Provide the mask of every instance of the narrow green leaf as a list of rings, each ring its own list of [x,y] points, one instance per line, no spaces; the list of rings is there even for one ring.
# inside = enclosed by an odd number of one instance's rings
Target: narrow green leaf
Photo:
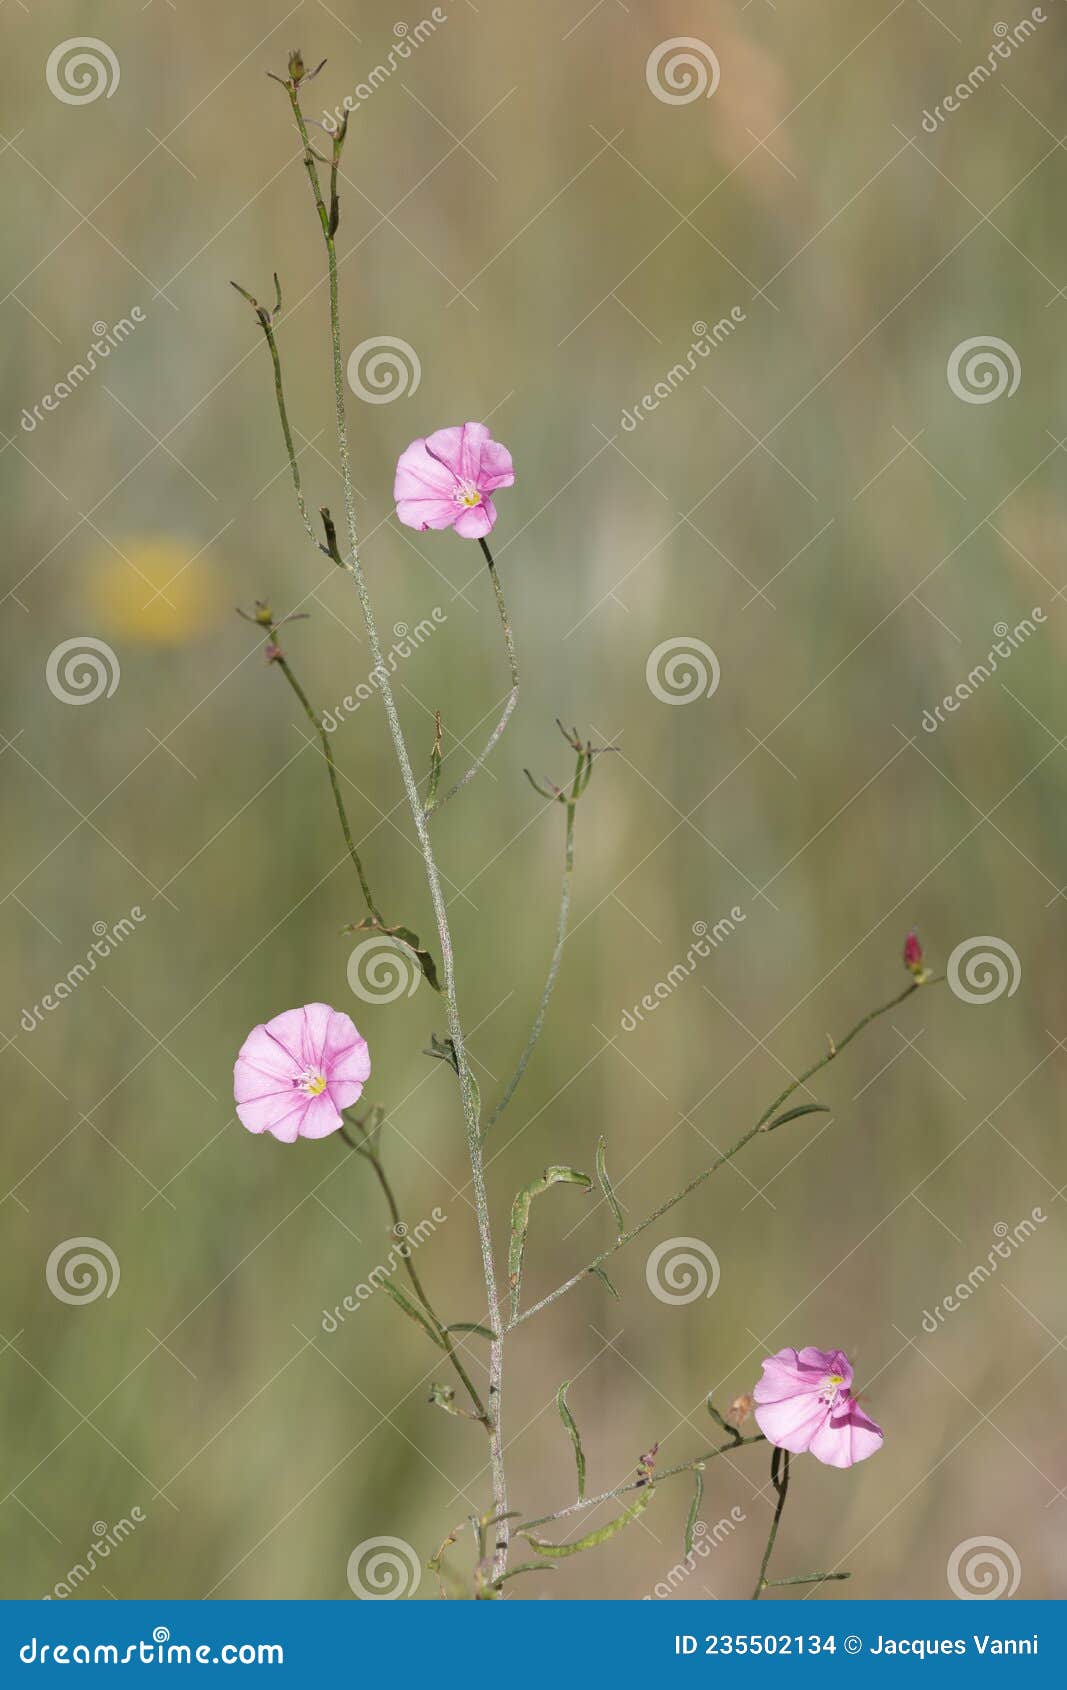
[[[523,1265],[531,1206],[534,1198],[544,1193],[554,1184],[565,1183],[577,1184],[587,1190],[592,1189],[593,1179],[587,1174],[566,1166],[549,1166],[540,1177],[530,1182],[517,1193],[512,1206],[509,1254],[509,1276],[511,1319],[517,1318]]]
[[[625,1231],[625,1221],[622,1208],[617,1198],[607,1172],[605,1154],[606,1142],[603,1134],[598,1141],[595,1162],[597,1176],[602,1190],[612,1210],[619,1235]]]
[[[437,1347],[444,1349],[443,1341],[426,1316],[408,1296],[389,1280],[382,1280],[382,1287],[410,1319],[419,1325]]]
[[[698,1521],[699,1511],[703,1496],[703,1473],[698,1467],[695,1471],[695,1487],[686,1522],[684,1541],[684,1552],[687,1557],[692,1553],[696,1526]]]
[[[602,1281],[613,1297],[617,1300],[621,1300],[620,1295],[610,1278],[601,1265],[594,1265],[590,1271]]]
[[[556,1545],[534,1538],[530,1533],[524,1532],[517,1535],[524,1536],[538,1554],[553,1559],[563,1558],[599,1545],[613,1537],[627,1525],[642,1514],[655,1495],[655,1488],[649,1485],[635,1503],[606,1525],[573,1542]]]
[[[444,1329],[449,1333],[468,1333],[480,1336],[494,1342],[496,1336],[492,1330],[483,1325],[475,1323],[460,1322],[448,1326]]]
[[[769,1132],[797,1118],[816,1112],[831,1112],[829,1106],[818,1104],[809,1104],[796,1107],[777,1117],[766,1125],[762,1130]]]
[[[562,1382],[557,1394],[557,1407],[563,1424],[571,1439],[574,1449],[577,1473],[577,1494],[579,1502],[584,1500],[585,1490],[586,1462],[578,1428],[566,1400],[566,1394],[572,1381]]]

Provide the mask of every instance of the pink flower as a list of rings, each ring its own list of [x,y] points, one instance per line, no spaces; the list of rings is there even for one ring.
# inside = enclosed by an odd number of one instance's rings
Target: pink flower
[[[916,932],[912,930],[906,937],[903,953],[903,960],[907,969],[920,981],[925,977],[925,967],[922,947]]]
[[[510,450],[491,439],[489,430],[484,424],[473,422],[445,428],[415,441],[399,456],[393,492],[400,521],[418,530],[454,528],[460,537],[483,539],[494,526],[497,512],[489,495],[500,488],[513,485],[515,477]]]
[[[852,1395],[852,1366],[842,1351],[825,1352],[811,1347],[800,1350],[786,1348],[763,1361],[763,1374],[754,1391],[756,1421],[768,1441],[795,1454],[809,1452],[825,1464],[844,1468],[875,1453],[883,1441],[883,1431],[862,1411]]]
[[[347,1015],[319,1002],[285,1012],[252,1029],[239,1053],[234,1069],[234,1089],[238,1117],[252,1133],[269,1132],[282,1142],[293,1143],[298,1137],[323,1138],[343,1125],[340,1111],[359,1098],[371,1068],[367,1043]]]

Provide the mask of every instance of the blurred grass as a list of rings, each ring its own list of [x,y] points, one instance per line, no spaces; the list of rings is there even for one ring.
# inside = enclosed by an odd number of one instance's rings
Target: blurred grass
[[[654,1438],[670,1463],[715,1440],[702,1398],[750,1388],[767,1345],[841,1344],[888,1435],[879,1460],[844,1476],[798,1462],[775,1568],[845,1562],[855,1574],[833,1597],[942,1595],[946,1557],[962,1538],[995,1533],[1018,1551],[1027,1597],[1063,1594],[1061,1391],[1063,961],[1061,316],[1062,10],[933,138],[919,120],[986,52],[1001,12],[983,4],[778,6],[599,8],[580,25],[558,0],[531,11],[511,3],[456,12],[352,121],[340,233],[348,344],[382,333],[410,340],[423,364],[419,392],[391,406],[349,405],[367,570],[383,627],[448,612],[397,678],[411,744],[428,760],[434,712],[476,748],[507,686],[491,603],[474,548],[390,521],[392,463],[412,435],[486,415],[519,468],[495,534],[524,669],[521,708],[487,774],[437,824],[482,1089],[492,1097],[521,1047],[549,954],[562,849],[562,815],[540,809],[520,771],[566,772],[554,716],[616,743],[578,816],[575,926],[542,1046],[496,1140],[489,1171],[499,1230],[515,1188],[552,1160],[588,1165],[602,1130],[622,1199],[635,1216],[700,1169],[835,1032],[902,984],[898,949],[914,922],[936,966],[969,934],[999,934],[1022,958],[1017,995],[977,1009],[939,987],[849,1049],[818,1089],[835,1113],[758,1143],[655,1234],[704,1237],[723,1264],[715,1300],[669,1309],[648,1294],[640,1245],[616,1263],[622,1303],[583,1286],[512,1344],[507,1391],[514,1498],[529,1513],[570,1500],[572,1452],[550,1404],[566,1376],[596,1489],[622,1482]],[[318,1324],[389,1247],[379,1193],[333,1142],[285,1147],[247,1138],[231,1116],[230,1068],[248,1026],[292,1004],[323,997],[353,1011],[373,1046],[372,1096],[391,1106],[386,1152],[412,1226],[440,1205],[449,1217],[419,1258],[456,1320],[483,1316],[464,1147],[448,1073],[420,1053],[443,1019],[425,992],[380,1010],[351,999],[341,927],[360,907],[305,722],[230,607],[260,597],[313,614],[287,631],[287,651],[318,708],[333,708],[371,668],[350,589],[304,542],[287,485],[264,348],[229,279],[265,293],[276,266],[286,291],[281,343],[310,500],[337,505],[320,247],[280,92],[265,81],[298,32],[330,106],[389,48],[393,9],[235,4],[97,10],[123,74],[113,99],[63,107],[43,85],[47,51],[85,24],[71,3],[4,18],[21,74],[4,124],[6,450],[5,858],[6,1290],[5,1595],[43,1595],[85,1552],[93,1527],[143,1507],[148,1521],[84,1589],[89,1595],[345,1596],[348,1552],[365,1537],[401,1535],[425,1554],[488,1493],[481,1434],[425,1406],[433,1353],[380,1297],[327,1337]],[[431,930],[422,874],[376,701],[333,738],[373,884],[396,917]],[[558,1573],[546,1596],[642,1596],[678,1561],[688,1493],[672,1484],[622,1540]],[[767,1525],[763,1459],[710,1469],[704,1517],[747,1516],[681,1593],[747,1594]],[[526,1295],[539,1296],[611,1234],[605,1207],[563,1190],[538,1206]],[[655,43],[696,29],[715,45],[723,75],[716,98],[675,109],[652,98],[643,71]],[[978,332],[1009,340],[1023,366],[1019,393],[986,407],[961,405],[944,380],[949,351]],[[115,696],[72,710],[43,684],[51,649],[83,631],[111,642],[122,664]],[[707,703],[671,710],[644,683],[651,647],[685,633],[716,649],[723,681]],[[43,1263],[61,1238],[104,1238],[123,1266],[114,1297],[71,1309],[47,1292]],[[1050,1215],[1034,1240],[932,1339],[921,1316],[1036,1203]],[[934,737],[919,730],[930,708],[1036,603],[1049,621]],[[133,303],[149,321],[30,436],[17,419]],[[135,904],[148,919],[70,1000],[29,1034],[18,1018]],[[618,421],[733,303],[748,320],[638,431]],[[733,904],[744,925],[633,1034],[619,1020]],[[159,625],[159,558],[174,558],[173,621]]]

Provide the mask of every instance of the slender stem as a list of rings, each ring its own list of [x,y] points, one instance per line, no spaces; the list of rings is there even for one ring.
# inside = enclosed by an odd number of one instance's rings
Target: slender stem
[[[570,1516],[606,1501],[616,1499],[635,1490],[646,1488],[644,1482],[634,1481],[592,1497],[586,1497],[550,1514],[523,1522],[520,1529],[526,1531]],[[745,1446],[766,1442],[762,1433],[750,1436],[739,1437],[689,1460],[658,1472],[655,1481],[657,1485],[668,1478],[692,1471],[714,1458]]]
[[[272,660],[281,670],[302,706],[321,743],[344,839],[359,879],[365,902],[372,920],[381,925],[383,919],[374,901],[360,856],[353,839],[342,796],[329,736],[320,718],[316,716],[307,697],[284,656],[279,655]],[[278,630],[273,626],[270,631],[272,641],[276,643]]]
[[[451,1335],[436,1313],[423,1286],[411,1253],[402,1258],[412,1287],[435,1329],[448,1357],[470,1398],[479,1421],[488,1426],[487,1411],[457,1352]],[[343,1125],[340,1130],[341,1137],[348,1146],[366,1158],[373,1167],[391,1215],[393,1231],[396,1236],[404,1236],[398,1231],[403,1225],[400,1209],[381,1160],[364,1135],[364,1141],[361,1145],[353,1139]]]
[[[523,1077],[541,1033],[551,996],[557,979],[568,928],[574,861],[574,830],[575,804],[571,801],[567,806],[565,858],[554,947],[536,1015],[525,1046],[514,1072],[498,1102],[486,1122],[482,1134],[484,1142],[511,1099]]]
[[[273,318],[281,310],[281,290],[276,276],[277,302],[273,315],[237,283],[231,283],[253,307],[265,337],[273,364],[276,401],[299,512],[309,537],[318,550],[322,550],[308,511],[303,492],[301,474],[296,454],[285,400],[281,361],[273,326]]]
[[[482,752],[455,785],[439,798],[428,800],[425,810],[427,818],[437,813],[477,775],[502,736],[518,702],[519,690],[519,677],[517,657],[508,611],[492,554],[485,539],[480,539],[479,544],[487,561],[502,628],[512,681],[512,686],[501,717],[492,731]]]
[[[494,1336],[490,1348],[488,1430],[496,1528],[494,1551],[494,1578],[505,1572],[510,1535],[501,1418],[501,1392],[503,1369],[503,1335],[481,1145],[478,1097],[458,1007],[452,938],[441,878],[383,655],[373,609],[359,557],[354,488],[348,445],[335,240],[330,215],[326,209],[296,85],[285,84],[305,151],[305,163],[323,230],[328,259],[332,361],[339,462],[344,490],[348,551],[343,566],[355,584],[375,668],[381,671],[380,693],[423,860],[441,946],[444,999],[457,1070],[469,1152],[489,1323]],[[343,131],[333,139],[336,150],[343,139]]]
[[[862,1031],[874,1020],[895,1008],[913,994],[924,983],[935,983],[912,980],[905,989],[888,1002],[865,1015],[838,1042],[831,1041],[827,1052],[787,1086],[769,1106],[761,1117],[758,1125],[762,1127],[789,1097],[817,1072],[827,1065]]]
[[[788,1451],[775,1447],[772,1455],[771,1479],[777,1494],[777,1501],[752,1600],[759,1600],[766,1585],[766,1574],[777,1535],[789,1485],[790,1456]]]
[[[744,1133],[732,1147],[670,1197],[666,1199],[637,1224],[621,1234],[585,1266],[553,1291],[528,1308],[509,1324],[508,1330],[525,1321],[564,1295],[609,1258],[652,1225],[734,1158],[752,1139],[767,1129],[773,1115],[781,1103],[810,1076],[826,1065],[863,1029],[878,1017],[890,1011],[919,989],[920,982],[914,980],[907,988],[884,1005],[868,1013],[818,1061],[781,1093],[755,1124]]]

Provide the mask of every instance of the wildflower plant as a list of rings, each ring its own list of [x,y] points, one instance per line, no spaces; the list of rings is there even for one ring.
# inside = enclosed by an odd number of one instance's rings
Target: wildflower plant
[[[555,1397],[561,1424],[573,1447],[577,1496],[549,1512],[532,1517],[508,1486],[504,1432],[506,1355],[517,1331],[593,1276],[614,1293],[607,1264],[757,1140],[829,1108],[824,1103],[789,1101],[874,1021],[935,981],[914,932],[904,942],[908,985],[860,1019],[784,1088],[727,1150],[636,1222],[628,1222],[611,1181],[611,1146],[604,1134],[585,1146],[583,1159],[594,1170],[554,1165],[533,1173],[512,1200],[506,1259],[497,1254],[485,1170],[486,1144],[520,1085],[542,1033],[561,965],[569,924],[577,811],[607,750],[558,723],[574,765],[562,786],[525,772],[536,792],[565,812],[563,873],[552,954],[526,1043],[496,1103],[483,1099],[472,1068],[460,1001],[453,939],[431,825],[444,807],[464,794],[504,735],[519,699],[519,668],[509,612],[488,537],[499,519],[494,496],[517,480],[511,453],[478,421],[443,426],[413,441],[399,456],[393,493],[399,521],[420,531],[450,529],[481,548],[501,630],[511,684],[504,708],[481,752],[453,785],[442,788],[444,711],[438,711],[426,775],[419,779],[401,722],[361,556],[346,416],[336,238],[340,220],[339,177],[349,113],[333,128],[314,123],[303,111],[304,88],[324,67],[309,70],[298,50],[279,77],[302,146],[304,166],[325,249],[337,455],[345,505],[339,525],[325,506],[314,521],[305,496],[288,413],[276,325],[284,307],[277,275],[270,306],[234,282],[255,315],[271,359],[275,396],[298,512],[310,543],[350,579],[366,631],[377,687],[414,827],[433,913],[434,933],[421,936],[374,893],[346,813],[329,735],[281,643],[287,619],[262,602],[246,617],[262,630],[268,664],[281,672],[319,738],[338,820],[367,911],[349,930],[376,935],[405,951],[443,1005],[446,1032],[432,1032],[428,1054],[452,1071],[466,1139],[484,1286],[484,1319],[450,1323],[408,1250],[401,1251],[407,1286],[386,1278],[381,1287],[435,1348],[453,1377],[431,1385],[430,1405],[481,1425],[488,1441],[490,1485],[483,1512],[471,1518],[473,1563],[464,1588],[479,1599],[496,1599],[518,1575],[554,1570],[562,1560],[607,1544],[648,1509],[665,1483],[685,1475],[693,1486],[683,1532],[686,1555],[692,1552],[708,1462],[761,1444],[770,1446],[774,1515],[752,1594],[849,1577],[837,1569],[767,1577],[790,1479],[790,1458],[807,1452],[826,1465],[847,1469],[882,1449],[884,1433],[853,1396],[851,1362],[839,1349],[787,1348],[764,1360],[761,1380],[722,1412],[707,1399],[716,1442],[684,1461],[661,1468],[656,1443],[639,1456],[631,1479],[611,1490],[588,1494],[588,1456],[562,1381]],[[287,1142],[338,1135],[370,1167],[387,1205],[395,1237],[403,1239],[402,1211],[380,1151],[386,1108],[358,1102],[372,1070],[367,1039],[344,1013],[319,1003],[283,1011],[247,1035],[234,1068],[237,1113],[248,1130]],[[614,1232],[585,1265],[535,1302],[523,1306],[523,1279],[535,1203],[562,1183],[600,1192]],[[575,1539],[558,1534],[601,1503],[615,1506],[607,1521]],[[445,1594],[444,1573],[464,1526],[455,1526],[429,1561]],[[487,1350],[487,1385],[475,1384],[469,1359],[475,1344]]]

